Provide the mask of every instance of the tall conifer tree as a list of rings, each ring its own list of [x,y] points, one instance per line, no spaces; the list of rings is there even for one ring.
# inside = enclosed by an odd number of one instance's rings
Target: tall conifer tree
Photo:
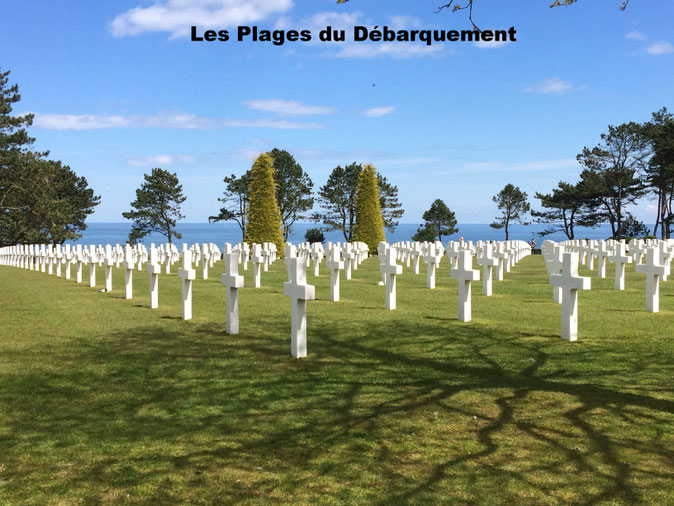
[[[381,211],[379,197],[378,182],[375,168],[368,163],[364,168],[359,177],[356,198],[356,221],[353,240],[366,243],[371,253],[376,252],[379,242],[386,240],[384,230],[384,224]]]
[[[177,221],[184,218],[181,212],[181,206],[186,199],[182,192],[182,187],[176,174],[160,168],[153,168],[151,174],[145,174],[141,187],[136,190],[136,200],[130,203],[133,210],[121,213],[123,217],[133,221],[132,228],[128,239],[130,243],[134,244],[147,235],[153,232],[157,232],[167,237],[168,242],[172,243],[173,238],[181,239],[182,235],[175,230]]]
[[[274,170],[272,166],[273,159],[269,153],[263,153],[256,160],[251,169],[250,192],[248,215],[248,222],[245,241],[249,243],[258,243],[271,242],[277,245],[277,253],[279,257],[283,255],[283,248],[284,242],[281,227],[281,217],[275,194]]]

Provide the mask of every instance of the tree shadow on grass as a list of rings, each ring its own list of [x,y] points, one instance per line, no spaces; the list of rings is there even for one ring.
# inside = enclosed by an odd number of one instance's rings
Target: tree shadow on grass
[[[177,322],[133,328],[81,343],[76,351],[56,350],[54,359],[74,362],[56,372],[34,371],[0,377],[4,406],[12,413],[10,427],[0,434],[0,449],[9,463],[28,457],[47,460],[47,480],[42,467],[19,470],[19,464],[8,464],[9,490],[42,478],[42,490],[51,495],[93,486],[89,500],[100,501],[107,489],[149,488],[154,502],[181,500],[189,487],[204,487],[202,500],[252,500],[280,494],[306,503],[334,493],[336,498],[393,503],[433,501],[459,490],[472,502],[491,498],[570,501],[590,504],[605,501],[643,502],[645,490],[674,480],[671,439],[636,430],[641,426],[672,428],[674,401],[654,388],[635,393],[621,386],[621,364],[607,363],[598,350],[561,348],[566,342],[531,343],[488,326],[425,318],[410,322],[392,315],[390,321],[376,326],[333,321],[316,324],[309,332],[309,359],[295,361],[289,357],[289,322],[262,315],[235,336],[225,334],[221,325],[194,322],[187,326]],[[58,460],[78,462],[77,466],[59,475],[48,448],[58,448]],[[237,476],[246,487],[225,476]]]

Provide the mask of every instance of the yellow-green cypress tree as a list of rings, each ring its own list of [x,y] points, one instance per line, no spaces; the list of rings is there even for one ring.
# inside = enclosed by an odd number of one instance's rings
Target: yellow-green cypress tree
[[[270,242],[276,244],[278,257],[284,256],[284,244],[281,226],[281,217],[275,194],[274,170],[272,166],[273,160],[269,153],[263,153],[257,158],[252,167],[251,174],[248,219],[245,241],[249,243],[259,243]]]
[[[354,230],[353,240],[367,243],[370,253],[375,253],[380,242],[386,240],[384,229],[384,224],[380,208],[378,184],[375,168],[371,165],[367,163],[359,176],[356,197],[355,211],[356,219]]]

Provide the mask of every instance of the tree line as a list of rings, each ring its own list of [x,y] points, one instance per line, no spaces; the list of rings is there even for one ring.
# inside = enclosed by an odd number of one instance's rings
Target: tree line
[[[344,167],[338,166],[332,170],[326,183],[313,196],[313,181],[291,154],[284,150],[274,148],[269,152],[274,170],[275,193],[281,216],[284,241],[290,234],[294,223],[299,219],[322,223],[325,231],[340,231],[346,241],[354,240],[356,220],[356,198],[359,179],[364,169],[363,165],[355,162]],[[218,214],[209,217],[209,222],[228,221],[236,221],[245,238],[248,221],[250,196],[250,170],[239,176],[233,174],[224,178],[225,188],[224,194],[219,200],[223,205]],[[398,198],[398,188],[388,182],[385,176],[376,173],[379,204],[385,229],[393,232],[404,212]],[[312,212],[314,204],[318,204],[319,209]]]
[[[21,100],[17,85],[8,85],[10,72],[0,69],[0,246],[33,243],[62,243],[67,240],[75,240],[82,236],[81,232],[86,228],[85,221],[100,201],[100,196],[96,196],[84,177],[79,177],[66,165],[59,161],[47,159],[49,152],[38,152],[33,149],[34,139],[28,135],[26,128],[32,124],[34,115],[12,116],[13,105]]]
[[[612,238],[619,239],[647,236],[650,232],[647,226],[632,215],[627,208],[636,204],[641,197],[650,196],[657,199],[656,220],[652,235],[667,239],[671,237],[674,220],[674,117],[665,107],[652,114],[651,120],[641,124],[633,122],[608,127],[608,131],[601,134],[599,143],[593,148],[584,148],[577,158],[582,168],[578,181],[572,183],[560,181],[550,194],[536,193],[535,197],[540,200],[542,211],[532,211],[532,216],[536,222],[549,224],[542,236],[561,231],[570,239],[575,239],[576,227],[595,227],[602,223],[610,223]]]
[[[657,201],[656,223],[652,235],[670,238],[674,224],[674,117],[663,107],[642,124],[631,122],[608,128],[594,148],[583,148],[577,159],[582,169],[576,182],[560,181],[550,193],[535,193],[542,210],[531,210],[527,194],[509,182],[493,199],[500,213],[490,226],[504,230],[506,240],[512,223],[528,224],[527,219],[548,225],[539,235],[561,232],[573,240],[578,227],[596,227],[603,223],[610,224],[612,237],[617,239],[648,236],[651,231],[627,210],[641,198],[649,196]],[[276,148],[258,158],[250,169],[239,175],[233,174],[224,178],[225,187],[217,214],[208,217],[210,222],[233,221],[240,227],[243,240],[281,243],[287,239],[298,219],[322,224],[322,229],[310,229],[307,240],[322,240],[322,231],[340,231],[345,241],[361,240],[365,233],[369,245],[375,236],[384,240],[384,229],[394,232],[404,211],[398,197],[398,188],[371,166],[357,163],[334,167],[325,184],[314,193],[314,182],[289,152]],[[54,242],[79,239],[86,227],[85,221],[101,201],[85,180],[61,162],[48,159],[48,152],[36,152],[25,128],[32,124],[33,115],[12,116],[12,106],[20,100],[17,85],[8,86],[9,71],[0,72],[0,245]],[[181,206],[186,200],[177,175],[159,167],[145,175],[129,211],[121,214],[133,222],[129,240],[132,244],[154,231],[166,236],[169,242],[182,238],[175,225],[182,217]],[[436,199],[422,217],[424,222],[411,239],[422,241],[439,240],[458,232],[456,214],[440,199]],[[260,234],[265,220],[275,223],[278,213],[279,231]],[[263,218],[261,222],[259,202],[265,202]]]
[[[288,152],[276,149],[258,156],[250,169],[240,176],[232,175],[224,178],[226,189],[219,201],[224,205],[218,214],[209,218],[210,222],[235,221],[241,229],[243,241],[250,243],[274,242],[280,254],[296,220],[309,214],[314,201],[311,190],[313,186],[311,179]],[[370,164],[363,166],[352,164],[348,169],[349,180],[344,178],[345,170],[340,166],[334,170],[328,183],[319,190],[319,197],[326,207],[325,211],[312,214],[312,220],[321,220],[331,230],[341,230],[346,240],[365,242],[374,253],[380,241],[385,240],[384,226],[391,228],[398,224],[396,218],[402,214],[397,198],[397,188],[391,185]],[[166,236],[169,241],[182,236],[175,230],[177,220],[182,217],[180,206],[185,199],[176,174],[156,167],[150,174],[146,174],[142,185],[136,192],[136,200],[131,203],[132,210],[122,214],[125,218],[133,220],[129,241],[134,242],[152,232],[158,232]],[[322,241],[322,231],[313,228],[307,235]],[[386,206],[386,212],[381,211]]]

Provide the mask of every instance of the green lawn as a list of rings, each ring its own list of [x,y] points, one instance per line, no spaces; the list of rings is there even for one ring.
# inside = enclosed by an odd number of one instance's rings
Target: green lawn
[[[252,289],[252,269],[245,271],[246,287],[240,291],[240,336],[225,334],[225,288],[220,285],[221,261],[212,269],[209,281],[195,280],[193,321],[180,320],[180,280],[175,274],[159,277],[159,310],[148,309],[148,273],[135,271],[134,300],[123,299],[123,270],[115,270],[112,293],[102,293],[103,269],[98,268],[98,289],[88,288],[88,267],[82,284],[36,272],[0,266],[0,504],[201,503],[271,503],[634,504],[674,504],[674,280],[662,284],[660,314],[645,312],[645,279],[629,266],[625,292],[613,291],[613,279],[592,279],[592,290],[580,293],[579,341],[572,343],[560,340],[560,306],[554,303],[541,256],[529,256],[494,286],[494,297],[482,297],[480,281],[473,285],[473,322],[457,322],[457,281],[450,279],[447,259],[442,260],[435,291],[425,289],[425,270],[414,276],[407,267],[398,279],[398,310],[387,312],[376,259],[368,259],[341,288],[342,302],[329,302],[329,273],[323,266],[320,278],[307,274],[319,298],[308,303],[308,359],[296,360],[290,357],[290,300],[281,293],[286,267],[278,260],[262,278],[263,289]]]

